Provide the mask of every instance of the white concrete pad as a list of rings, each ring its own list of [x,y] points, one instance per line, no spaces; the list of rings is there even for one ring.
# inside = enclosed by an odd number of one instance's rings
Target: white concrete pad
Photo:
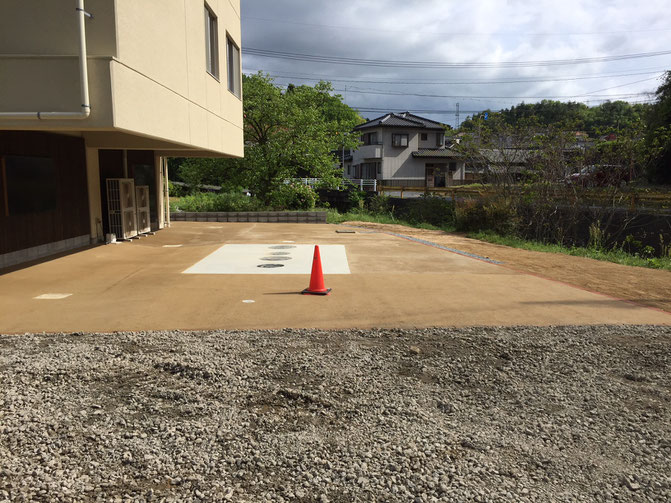
[[[221,247],[182,273],[189,274],[310,274],[312,268],[314,245],[298,244],[291,245],[285,244],[228,244]],[[350,274],[346,253],[344,245],[319,245],[323,274]]]
[[[176,248],[184,246],[181,244],[166,244],[168,245],[163,245],[164,248]]]
[[[71,293],[47,293],[34,297],[34,299],[39,300],[58,300],[66,298],[72,295]]]

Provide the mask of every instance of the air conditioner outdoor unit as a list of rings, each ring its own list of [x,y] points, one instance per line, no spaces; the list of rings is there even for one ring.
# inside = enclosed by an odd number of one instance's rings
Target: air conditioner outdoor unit
[[[136,194],[137,222],[137,230],[139,234],[143,234],[151,232],[150,211],[149,186],[145,185],[135,186]]]
[[[135,199],[135,188],[133,179],[117,178],[117,179],[106,179],[107,187],[108,211],[110,232],[116,235],[116,239],[129,239],[137,235],[137,219]]]

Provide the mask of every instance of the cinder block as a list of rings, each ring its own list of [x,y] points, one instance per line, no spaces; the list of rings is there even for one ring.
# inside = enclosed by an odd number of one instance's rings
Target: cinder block
[[[268,222],[272,222],[275,223],[279,222],[279,217],[277,215],[273,215],[268,217]]]
[[[269,221],[269,217],[265,216],[258,216],[257,219],[258,222],[267,222]]]

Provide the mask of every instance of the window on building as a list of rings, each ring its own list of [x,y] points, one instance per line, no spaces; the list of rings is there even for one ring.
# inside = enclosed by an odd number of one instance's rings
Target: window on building
[[[377,175],[381,175],[382,173],[382,164],[381,162],[377,162]]]
[[[207,72],[217,79],[219,78],[219,71],[218,36],[218,27],[217,18],[210,8],[205,4],[205,23],[206,45],[206,66]]]
[[[240,73],[240,50],[231,39],[227,37],[227,60],[228,82],[228,87],[229,91],[239,98],[241,97],[240,88],[241,84]]]
[[[371,133],[366,133],[362,135],[361,139],[364,145],[373,145],[378,144],[378,134],[377,132],[373,132]]]
[[[436,136],[436,146],[438,147],[442,147],[444,144],[444,133],[437,133]]]
[[[407,147],[408,145],[408,135],[409,134],[406,133],[402,134],[392,134],[392,146],[397,147]]]
[[[0,159],[0,177],[2,181],[2,193],[3,206],[2,211],[6,216],[24,214],[48,212],[56,209],[58,188],[55,164],[51,158],[26,156],[6,156]]]
[[[428,139],[428,133],[421,133],[420,135],[420,139],[423,141],[427,141]]]

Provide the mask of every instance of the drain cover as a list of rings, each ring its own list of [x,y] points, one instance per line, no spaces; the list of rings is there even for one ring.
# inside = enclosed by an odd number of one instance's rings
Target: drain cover
[[[291,260],[291,257],[283,256],[274,256],[270,257],[262,257],[261,260],[272,261],[280,261]]]
[[[296,248],[296,246],[294,245],[273,245],[275,246],[270,246],[270,249],[289,249]]]
[[[261,264],[256,266],[259,268],[277,268],[284,267],[284,264]]]

